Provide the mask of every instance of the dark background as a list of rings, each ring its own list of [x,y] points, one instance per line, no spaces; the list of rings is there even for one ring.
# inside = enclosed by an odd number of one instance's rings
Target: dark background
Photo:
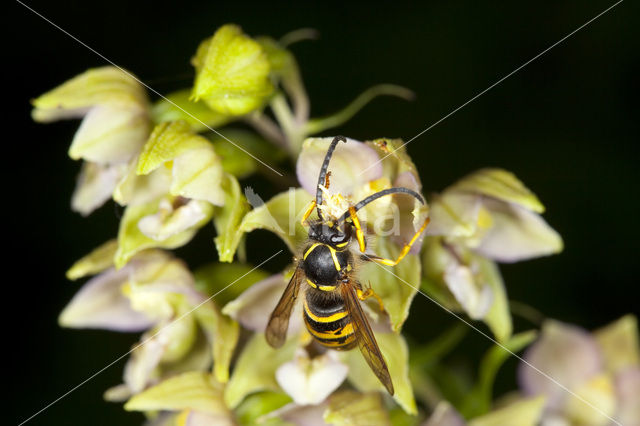
[[[626,1],[411,143],[407,148],[420,169],[426,192],[439,190],[470,171],[487,166],[500,166],[515,172],[547,205],[546,220],[563,235],[567,247],[561,255],[502,267],[510,298],[528,303],[548,316],[594,329],[638,308],[637,247],[640,236],[638,221],[638,121],[639,33],[637,3]],[[414,103],[386,97],[374,101],[346,125],[334,131],[361,140],[380,136],[411,138],[611,5],[613,1],[522,2],[518,4],[467,2],[413,5],[396,2],[378,7],[363,3],[339,6],[196,2],[28,2],[34,9],[162,93],[190,85],[192,70],[188,62],[199,42],[225,23],[236,22],[250,35],[267,34],[277,38],[294,29],[311,26],[321,33],[320,39],[293,45],[311,98],[313,115],[324,115],[336,110],[371,85],[388,82],[406,86],[418,94]],[[80,285],[65,281],[64,272],[75,260],[100,243],[116,235],[119,211],[110,203],[85,220],[69,210],[70,199],[79,165],[65,156],[78,121],[42,125],[31,123],[29,100],[90,67],[106,65],[103,60],[16,2],[5,13],[9,58],[3,60],[6,77],[3,127],[5,222],[9,232],[5,240],[5,331],[4,352],[9,354],[11,408],[5,417],[16,423],[27,418],[127,351],[139,336],[99,331],[64,330],[57,327],[57,315]],[[102,373],[35,418],[31,424],[139,424],[141,416],[123,413],[120,405],[102,402],[102,391],[121,382],[122,361]],[[407,328],[413,340],[424,343],[455,321],[429,301],[417,296]],[[211,228],[205,230],[191,246],[179,252],[194,266],[215,259]],[[263,232],[249,239],[250,259],[256,264],[284,245]],[[512,360],[501,376],[497,391],[514,388]],[[490,343],[471,332],[467,344],[481,353]],[[290,260],[285,255],[265,268],[276,271]],[[518,321],[519,330],[532,326]]]

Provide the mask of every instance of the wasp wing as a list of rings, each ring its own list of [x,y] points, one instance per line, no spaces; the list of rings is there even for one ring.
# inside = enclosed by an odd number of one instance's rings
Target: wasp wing
[[[343,298],[350,314],[357,343],[366,361],[376,375],[392,396],[394,393],[394,389],[388,368],[375,339],[374,335],[358,299],[355,285],[351,281],[341,284]]]
[[[281,347],[285,341],[291,313],[297,299],[301,283],[304,278],[304,274],[299,266],[297,267],[292,277],[278,303],[271,315],[265,332],[266,340],[272,347],[277,348]]]

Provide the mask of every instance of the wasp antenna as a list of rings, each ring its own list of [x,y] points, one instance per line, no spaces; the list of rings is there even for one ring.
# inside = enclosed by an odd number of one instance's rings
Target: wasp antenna
[[[316,198],[316,202],[318,217],[322,220],[323,218],[319,206],[322,205],[323,199],[323,193],[321,189],[321,185],[324,185],[329,163],[333,153],[339,141],[348,142],[344,136],[336,136],[332,141],[328,149],[326,154],[319,174],[317,186]]]
[[[403,187],[394,187],[392,188],[386,189],[373,194],[360,201],[353,207],[354,213],[368,204],[383,196],[390,195],[396,193],[404,193],[412,196],[417,199],[423,204],[425,204],[424,198],[416,192],[410,189]],[[347,211],[340,217],[337,223],[340,224],[350,217],[351,212]]]

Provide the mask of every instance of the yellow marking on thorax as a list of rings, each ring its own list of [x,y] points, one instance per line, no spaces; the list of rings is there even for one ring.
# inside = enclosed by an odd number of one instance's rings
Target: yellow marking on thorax
[[[303,260],[307,260],[306,259],[308,256],[317,246],[322,245],[321,243],[314,243],[305,253],[303,256]]]
[[[337,330],[340,333],[332,332],[327,333],[325,332],[320,332],[313,329],[309,327],[309,332],[314,336],[318,338],[325,339],[332,339],[330,340],[337,339],[347,336],[352,335],[354,331],[352,323],[348,323],[344,328]]]
[[[314,288],[317,289],[324,291],[333,291],[335,290],[337,286],[327,285],[319,285],[307,278],[306,280],[309,285]]]
[[[337,271],[341,271],[341,267],[336,254],[336,250],[330,246],[326,246],[329,248],[333,261],[335,267]]]
[[[307,278],[306,280],[308,284],[312,287],[317,289],[318,287],[314,282]]]
[[[309,309],[308,304],[306,300],[304,300],[304,308],[307,315],[314,321],[324,323],[337,321],[347,316],[348,315],[347,311],[343,311],[337,312],[329,316],[325,317],[320,317],[316,315]]]

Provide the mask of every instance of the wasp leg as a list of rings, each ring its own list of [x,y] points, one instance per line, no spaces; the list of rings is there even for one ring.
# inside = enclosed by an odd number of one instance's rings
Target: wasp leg
[[[363,253],[365,252],[366,248],[363,231],[355,209],[353,206],[349,206],[349,211],[350,217],[356,229],[356,237],[359,244],[360,251]]]
[[[385,311],[383,302],[379,295],[377,295],[371,287],[369,287],[365,290],[357,289],[357,295],[360,300],[363,301],[371,297],[375,298],[379,306],[381,312]]]
[[[307,219],[308,219],[315,208],[316,206],[316,202],[314,199],[309,205],[302,218],[301,219],[301,225],[304,226],[305,226]]]
[[[365,256],[370,260],[375,261],[381,264],[389,266],[394,266],[398,264],[408,253],[413,245],[420,235],[430,222],[428,217],[420,228],[414,235],[409,242],[410,243],[405,244],[402,250],[399,255],[395,260],[383,258],[375,256]]]

